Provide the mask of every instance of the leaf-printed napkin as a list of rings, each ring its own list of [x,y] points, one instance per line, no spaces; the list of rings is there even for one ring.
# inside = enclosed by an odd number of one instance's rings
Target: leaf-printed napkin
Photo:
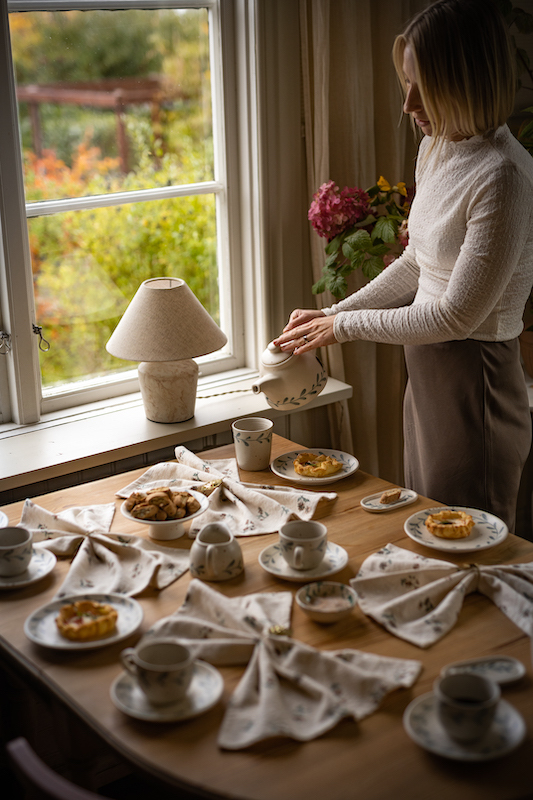
[[[133,596],[138,594],[148,587],[164,589],[184,573],[189,567],[189,551],[181,551],[167,548],[135,536],[108,533],[115,510],[114,503],[84,507],[74,507],[55,514],[35,504],[27,499],[23,507],[20,525],[32,531],[34,543],[60,556],[74,556],[71,566],[64,582],[55,597],[59,598],[84,592],[117,593]]]
[[[301,741],[313,739],[334,727],[344,716],[359,720],[375,711],[386,694],[398,688],[412,686],[422,669],[419,661],[385,657],[354,650],[320,651],[280,633],[289,631],[292,597],[290,592],[265,593],[229,598],[193,578],[190,584],[184,604],[172,615],[157,622],[143,638],[158,636],[175,636],[190,647],[195,657],[217,664],[247,664],[246,670],[229,703],[219,732],[218,743],[221,748],[232,750],[241,749],[272,737],[282,736]]]
[[[529,636],[533,636],[533,563],[486,566],[467,564],[457,566],[447,561],[422,556],[389,544],[363,561],[357,576],[349,582],[357,593],[361,610],[386,628],[389,632],[422,648],[428,647],[443,637],[456,623],[466,594],[477,591],[491,599],[507,617]]]
[[[209,495],[209,507],[205,512],[191,521],[189,535],[194,537],[205,524],[213,522],[224,522],[235,536],[244,536],[277,532],[287,520],[297,518],[311,520],[321,499],[333,500],[337,498],[337,493],[314,492],[291,487],[258,485],[239,481],[236,459],[204,460],[181,445],[175,451],[177,462],[164,462],[149,468],[141,477],[117,492],[119,497],[127,497],[134,491],[143,491],[166,484],[174,489],[200,489],[203,484],[210,483],[215,479],[221,479],[222,483]]]

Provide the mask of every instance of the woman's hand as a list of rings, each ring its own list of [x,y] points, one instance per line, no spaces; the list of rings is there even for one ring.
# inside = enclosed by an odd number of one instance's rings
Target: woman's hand
[[[323,346],[336,343],[333,330],[335,315],[326,316],[322,311],[309,309],[296,309],[291,314],[282,334],[273,342],[284,351],[293,351],[299,354]]]

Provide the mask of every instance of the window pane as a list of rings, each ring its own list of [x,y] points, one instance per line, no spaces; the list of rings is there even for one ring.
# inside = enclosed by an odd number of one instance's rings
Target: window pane
[[[207,9],[163,10],[136,9],[121,11],[87,11],[11,13],[10,26],[17,83],[27,202],[128,190],[132,184],[149,179],[151,187],[213,180],[213,159],[208,20]]]
[[[28,221],[35,289],[36,317],[50,346],[50,351],[40,353],[43,386],[49,388],[83,378],[91,378],[130,368],[130,364],[108,354],[104,346],[142,281],[152,277],[178,277],[184,280],[216,322],[220,323],[216,245],[215,196],[209,193],[195,196],[137,203],[37,217]]]

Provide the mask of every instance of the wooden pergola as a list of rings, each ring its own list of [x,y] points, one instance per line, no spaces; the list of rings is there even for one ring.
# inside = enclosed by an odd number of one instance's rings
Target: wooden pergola
[[[152,125],[157,131],[160,121],[160,111],[163,98],[169,99],[169,95],[163,90],[161,78],[128,78],[113,80],[103,80],[95,82],[64,82],[52,84],[34,84],[17,87],[17,100],[28,104],[31,122],[34,151],[38,157],[42,157],[43,145],[39,106],[44,103],[51,103],[61,105],[72,105],[114,110],[116,116],[118,148],[122,171],[128,172],[129,163],[128,144],[124,119],[124,112],[127,106],[145,104],[150,104]]]

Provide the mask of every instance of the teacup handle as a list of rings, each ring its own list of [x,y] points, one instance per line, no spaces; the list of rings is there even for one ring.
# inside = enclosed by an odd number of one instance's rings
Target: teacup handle
[[[220,571],[220,561],[219,557],[220,551],[220,546],[214,545],[209,545],[206,549],[206,570],[207,574],[217,576]]]
[[[134,655],[135,651],[134,648],[127,648],[121,652],[120,657],[123,665],[126,670],[131,674],[135,676],[137,675],[137,668],[134,659]]]
[[[303,567],[304,551],[301,546],[296,546],[294,549],[294,568],[299,569]]]

